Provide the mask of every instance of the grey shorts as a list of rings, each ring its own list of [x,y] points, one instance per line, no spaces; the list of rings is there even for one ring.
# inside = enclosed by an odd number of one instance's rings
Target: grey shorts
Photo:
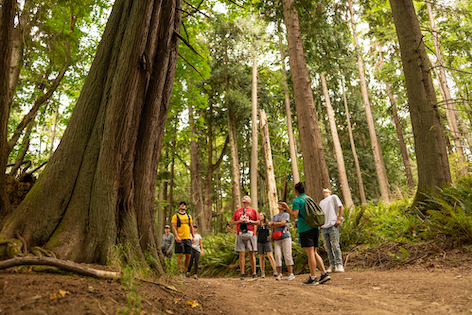
[[[262,255],[266,253],[271,252],[273,251],[272,247],[272,243],[271,242],[267,242],[265,243],[257,243],[257,250],[259,255]]]
[[[252,236],[251,239],[247,240],[242,240],[242,239],[240,235],[236,235],[235,246],[235,251],[238,252],[245,252],[246,250],[249,252],[253,252],[257,251],[257,236]]]

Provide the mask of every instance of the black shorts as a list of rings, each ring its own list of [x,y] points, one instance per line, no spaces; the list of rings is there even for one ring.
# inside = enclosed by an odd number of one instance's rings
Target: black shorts
[[[318,247],[319,229],[320,228],[315,228],[308,231],[301,233],[300,234],[300,240],[301,246],[302,248],[309,247],[313,247],[317,248]]]
[[[190,239],[182,239],[180,243],[176,241],[175,244],[175,253],[177,254],[182,253],[187,254],[191,254],[192,247],[191,245],[192,243]]]

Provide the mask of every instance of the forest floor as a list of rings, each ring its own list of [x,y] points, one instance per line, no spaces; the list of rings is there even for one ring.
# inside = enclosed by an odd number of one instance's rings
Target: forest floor
[[[182,277],[164,277],[153,282],[141,282],[132,292],[124,290],[122,285],[115,281],[97,279],[59,272],[52,268],[38,267],[11,268],[0,272],[0,314],[208,314],[323,314],[327,313],[338,314],[472,314],[472,258],[469,251],[455,251],[441,253],[430,258],[419,260],[412,264],[366,268],[354,263],[346,265],[346,273],[331,273],[332,281],[316,286],[304,286],[307,275],[297,275],[293,281],[276,281],[272,274],[263,279],[247,279],[243,281],[235,277],[193,279]]]

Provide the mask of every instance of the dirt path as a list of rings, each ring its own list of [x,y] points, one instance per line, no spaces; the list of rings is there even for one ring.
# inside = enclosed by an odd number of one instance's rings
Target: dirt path
[[[177,277],[161,280],[161,285],[143,283],[135,290],[142,299],[141,304],[134,296],[129,294],[116,282],[87,278],[71,275],[29,272],[13,273],[4,271],[0,273],[0,314],[122,314],[129,312],[134,305],[142,305],[143,314],[303,314],[472,314],[472,273],[470,266],[459,268],[415,268],[383,271],[369,270],[346,271],[342,274],[332,274],[332,280],[326,284],[317,286],[307,286],[301,285],[308,275],[298,275],[294,281],[276,281],[272,276],[264,279],[242,281],[237,278],[221,278],[196,280]],[[188,301],[197,301],[198,307],[186,305]]]

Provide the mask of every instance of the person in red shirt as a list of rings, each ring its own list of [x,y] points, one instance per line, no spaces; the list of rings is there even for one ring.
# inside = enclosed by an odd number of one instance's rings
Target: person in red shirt
[[[239,264],[241,272],[241,280],[245,280],[245,252],[248,251],[248,253],[252,270],[252,278],[257,280],[256,267],[256,262],[255,253],[257,250],[257,237],[255,231],[257,230],[255,226],[260,224],[259,216],[257,210],[250,207],[251,199],[249,196],[243,196],[242,201],[243,207],[235,210],[232,219],[232,224],[237,226],[237,233],[235,243],[235,251],[239,253]]]

